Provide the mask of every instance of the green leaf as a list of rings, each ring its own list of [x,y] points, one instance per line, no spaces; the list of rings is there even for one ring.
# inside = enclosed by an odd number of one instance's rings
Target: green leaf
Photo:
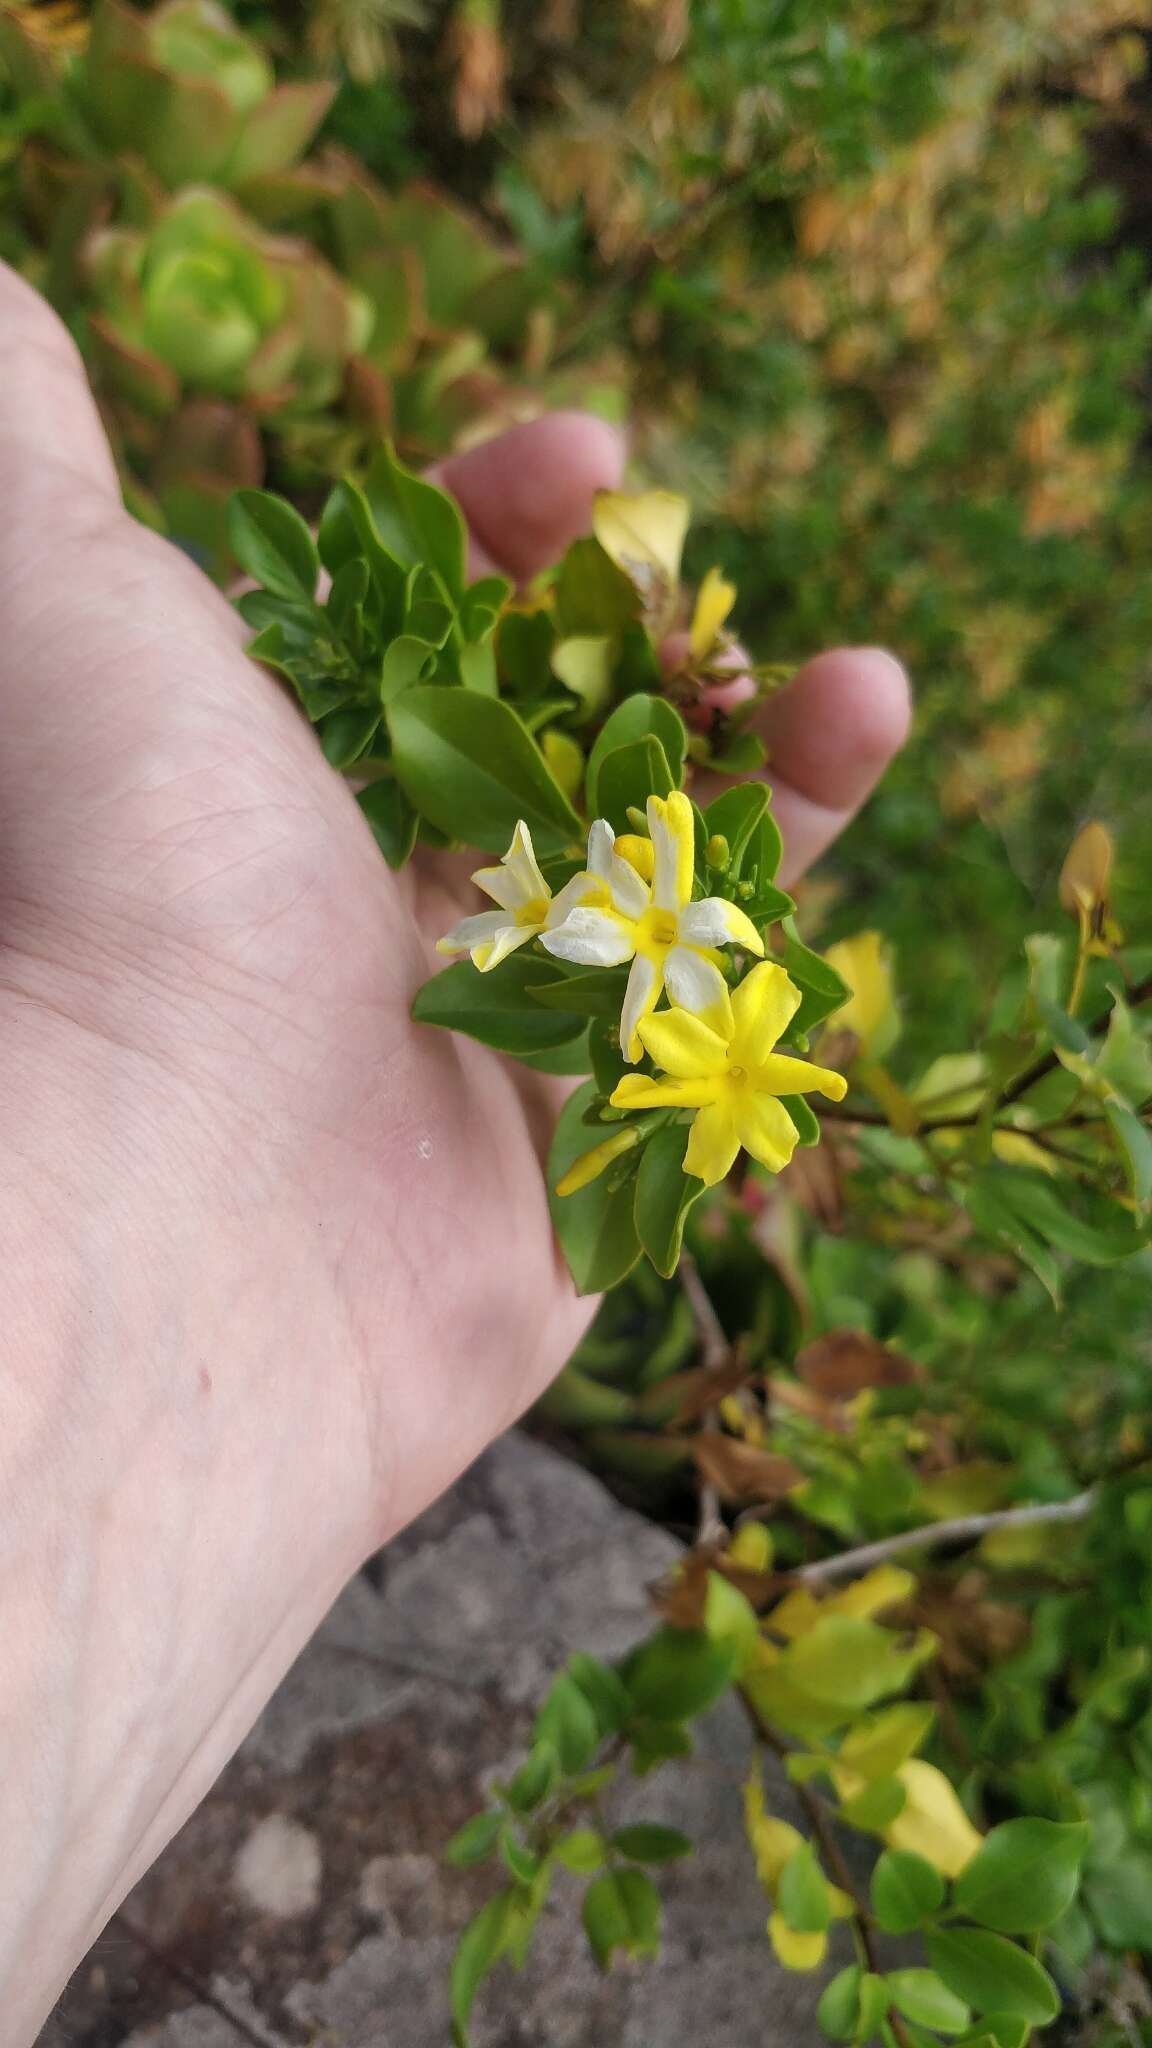
[[[312,602],[320,569],[320,558],[306,523],[291,505],[275,494],[245,489],[235,493],[228,508],[228,530],[231,549],[243,571],[276,596]]]
[[[496,639],[498,667],[501,679],[509,693],[526,698],[536,697],[550,672],[552,650],[556,641],[556,629],[550,613],[543,611],[528,613],[508,611],[500,618]]]
[[[604,1845],[601,1836],[592,1829],[578,1829],[571,1832],[555,1845],[552,1853],[565,1868],[579,1875],[592,1875],[603,1867],[604,1860]]]
[[[643,1864],[660,1865],[675,1861],[694,1852],[691,1839],[677,1829],[654,1823],[636,1823],[617,1830],[611,1838],[613,1848],[629,1860]]]
[[[506,1889],[485,1904],[465,1929],[457,1945],[451,1964],[450,1989],[454,2048],[466,2048],[468,2023],[480,1984],[504,1951],[507,1943],[512,1892]]]
[[[545,1742],[537,1742],[506,1788],[506,1795],[509,1804],[517,1814],[530,1812],[540,1805],[553,1789],[559,1775],[559,1760],[552,1744]]]
[[[588,1082],[569,1098],[557,1123],[547,1165],[550,1210],[555,1230],[579,1293],[600,1292],[618,1283],[630,1270],[642,1253],[633,1218],[634,1193],[630,1179],[615,1187],[607,1174],[572,1195],[558,1197],[553,1190],[569,1168],[600,1138],[611,1134],[611,1124],[592,1130],[582,1119],[598,1093],[594,1082]],[[547,1019],[550,1013],[539,1010],[540,1019]]]
[[[801,943],[790,929],[787,921],[783,961],[788,973],[802,992],[801,1004],[790,1026],[790,1034],[806,1034],[848,1000],[851,992],[842,978],[823,958]]]
[[[920,1702],[902,1702],[856,1723],[844,1738],[839,1751],[841,1763],[854,1772],[871,1779],[889,1777],[921,1747],[934,1723],[936,1710],[929,1704]]]
[[[826,1931],[832,1920],[832,1903],[830,1890],[811,1844],[803,1843],[789,1858],[780,1875],[777,1898],[778,1908],[790,1927],[800,1933],[821,1933]]]
[[[460,601],[465,591],[466,531],[460,511],[451,497],[400,464],[390,446],[379,451],[364,480],[363,491],[381,544],[405,569],[422,564],[437,572],[453,598]]]
[[[616,1734],[627,1720],[630,1709],[629,1694],[618,1672],[586,1652],[577,1652],[570,1657],[566,1668],[593,1708],[602,1736]]]
[[[666,797],[675,786],[675,780],[662,746],[652,735],[614,749],[603,758],[598,771],[596,815],[607,819],[617,833],[633,829],[628,814],[630,809],[645,811],[649,796]]]
[[[833,2040],[850,2041],[855,2038],[860,2010],[860,1991],[864,1973],[860,1965],[852,1965],[842,1971],[829,1982],[819,2000],[816,2015],[819,2026]]]
[[[956,1880],[954,1899],[957,1907],[982,1925],[1007,1934],[1035,1933],[1057,1921],[1076,1898],[1081,1864],[1090,1842],[1091,1831],[1087,1824],[1058,1823],[1042,1818],[1024,1818],[1006,1822],[989,1833],[978,1853]]]
[[[411,855],[416,837],[417,815],[399,785],[389,776],[357,792],[357,801],[389,866],[395,869],[402,868]]]
[[[644,1146],[635,1185],[635,1225],[642,1247],[659,1273],[668,1278],[675,1272],[680,1256],[686,1218],[694,1203],[704,1191],[704,1182],[683,1172],[683,1161],[691,1129],[682,1125],[671,1125],[655,1132]]]
[[[903,2016],[915,2023],[945,2034],[960,2034],[969,2024],[971,2015],[968,2004],[946,1986],[934,1969],[908,1968],[889,1972],[886,1981],[892,2001]]]
[[[716,772],[728,775],[753,775],[766,763],[768,755],[764,740],[751,730],[731,734],[719,750],[712,753],[710,765]]]
[[[797,1131],[799,1144],[803,1146],[813,1146],[819,1143],[821,1138],[821,1128],[818,1115],[804,1096],[779,1097]]]
[[[888,1933],[905,1934],[914,1931],[924,1919],[936,1913],[944,1901],[946,1887],[943,1878],[935,1868],[919,1856],[909,1853],[885,1850],[878,1859],[871,1878],[871,1897],[874,1914],[880,1926]]]
[[[1144,1209],[1152,1199],[1152,1133],[1131,1108],[1118,1103],[1107,1103],[1104,1108],[1104,1113],[1115,1135],[1136,1201]]]
[[[637,1868],[607,1873],[595,1881],[586,1894],[583,1907],[583,1924],[594,1955],[601,1968],[607,1968],[618,1949],[630,1957],[654,1956],[659,1953],[662,1910],[659,1895],[651,1879]]]
[[[591,1063],[590,1058],[587,1026],[575,1036],[559,1046],[539,1052],[517,1054],[521,1063],[535,1071],[568,1078],[582,1078],[588,1075]]]
[[[580,635],[566,638],[556,644],[551,659],[552,672],[579,700],[582,711],[576,722],[581,723],[598,715],[608,701],[611,688],[614,652],[614,643],[610,636],[598,635]]]
[[[526,959],[523,952],[513,955],[492,971],[483,974],[468,960],[459,961],[436,974],[418,990],[411,1009],[414,1020],[462,1032],[499,1051],[516,1054],[537,1053],[565,1044],[582,1032],[585,1021],[578,1016],[541,1008],[528,993],[533,982],[540,981],[541,963]],[[588,1149],[589,1132],[583,1129],[584,1149]]]
[[[419,685],[404,691],[388,708],[395,772],[415,808],[443,831],[481,849],[502,854],[509,846],[518,820],[523,819],[538,838],[538,851],[556,850],[581,835],[580,824],[525,727],[505,702],[468,690]]]
[[[873,1779],[863,1790],[842,1801],[840,1811],[844,1820],[851,1825],[867,1831],[878,1832],[888,1828],[904,1809],[907,1802],[906,1788],[896,1776]]]
[[[1084,1886],[1084,1902],[1104,1941],[1114,1950],[1135,1949],[1152,1951],[1152,1886],[1149,1882],[1149,1856],[1146,1848],[1121,1851],[1093,1868]]]
[[[676,1722],[698,1715],[718,1700],[731,1684],[736,1662],[732,1644],[714,1642],[701,1632],[664,1627],[639,1646],[626,1663],[623,1676],[635,1710],[654,1719]]]
[[[962,2048],[1027,2048],[1031,2037],[1031,2028],[1028,2022],[1010,2014],[988,2014],[982,2018],[979,2032],[963,2038]]]
[[[768,810],[768,791],[763,783],[747,783],[725,792],[704,811],[705,838],[719,836],[726,840],[730,850],[729,875],[734,879],[740,875],[745,854],[753,840],[753,834]]]
[[[776,1669],[786,1669],[788,1678],[819,1700],[855,1712],[874,1704],[881,1697],[902,1687],[930,1650],[928,1644],[917,1640],[907,1648],[889,1631],[862,1617],[829,1614],[820,1618],[809,1632],[792,1644]]]
[[[485,1860],[496,1847],[505,1824],[504,1816],[498,1812],[487,1811],[475,1815],[459,1829],[449,1842],[443,1852],[446,1861],[456,1867],[465,1868]]]
[[[332,712],[316,727],[324,757],[334,769],[344,771],[353,766],[369,748],[380,726],[380,713],[377,709],[349,706]]]
[[[541,1865],[541,1859],[536,1853],[528,1848],[511,1833],[506,1831],[502,1836],[500,1844],[502,1858],[507,1869],[520,1885],[530,1886],[538,1875]]]
[[[538,981],[531,989],[532,998],[545,1008],[558,1009],[583,1016],[619,1019],[627,980],[627,968],[612,969],[588,969],[561,976],[548,982]]]
[[[600,766],[613,751],[652,737],[662,748],[675,787],[681,786],[687,742],[686,728],[679,715],[665,699],[637,692],[626,698],[612,713],[603,726],[590,752],[586,772],[587,802],[589,817],[607,815],[599,794]]]
[[[1055,1985],[1042,1966],[1028,1953],[999,1934],[977,1930],[943,1930],[928,1937],[929,1961],[948,1987],[978,2013],[1006,2013],[1028,2021],[1032,2025],[1044,2026],[1057,2016],[1061,2005]]]
[[[1058,1189],[1046,1175],[1004,1166],[993,1166],[976,1175],[965,1197],[969,1212],[982,1228],[990,1228],[1022,1248],[1031,1239],[1090,1264],[1105,1265],[1131,1255],[1142,1246],[1143,1234],[1119,1205],[1086,1189],[1076,1194],[1063,1184]]]
[[[554,585],[555,616],[562,637],[601,635],[615,637],[629,621],[639,618],[642,600],[634,584],[616,565],[594,537],[584,536],[570,545],[562,561]]]
[[[559,1758],[563,1771],[570,1775],[585,1769],[597,1752],[602,1739],[598,1717],[590,1701],[570,1674],[562,1672],[554,1681],[537,1715],[535,1726],[535,1741],[551,1744]]]

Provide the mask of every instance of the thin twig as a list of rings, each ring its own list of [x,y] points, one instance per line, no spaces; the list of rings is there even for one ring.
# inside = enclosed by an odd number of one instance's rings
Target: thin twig
[[[701,1278],[692,1253],[685,1251],[681,1253],[678,1274],[692,1313],[700,1343],[702,1365],[706,1371],[718,1374],[727,1370],[731,1357],[731,1345]],[[726,1530],[720,1511],[719,1491],[712,1483],[702,1480],[700,1485],[696,1548],[712,1547],[723,1540]],[[705,1414],[705,1425],[714,1415]]]
[[[920,1550],[938,1548],[951,1543],[972,1543],[995,1530],[1077,1522],[1086,1518],[1098,1500],[1099,1488],[1094,1485],[1068,1500],[959,1517],[922,1526],[801,1567],[793,1576],[801,1584],[812,1585],[864,1572],[895,1557]]]

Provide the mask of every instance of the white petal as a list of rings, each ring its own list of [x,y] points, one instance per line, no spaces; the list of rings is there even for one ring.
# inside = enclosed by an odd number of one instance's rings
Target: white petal
[[[615,835],[609,823],[603,819],[597,819],[591,824],[588,837],[587,866],[590,873],[607,882],[611,876]]]
[[[615,835],[607,821],[599,818],[590,827],[588,846],[588,870],[609,892],[613,907],[624,917],[635,920],[642,916],[650,903],[649,887],[632,866],[614,851]]]
[[[503,861],[523,893],[522,900],[530,900],[542,897],[547,899],[551,892],[536,860],[532,838],[528,825],[521,820],[517,825],[510,848]]]
[[[678,911],[691,899],[694,864],[694,824],[691,804],[682,792],[674,792],[665,799],[649,798],[647,808],[649,830],[654,846],[654,869],[652,900],[656,908]]]
[[[631,1063],[638,1061],[643,1054],[643,1046],[638,1033],[638,1026],[652,1011],[659,997],[663,979],[659,968],[650,956],[638,955],[633,960],[621,1013],[620,1040],[624,1058]]]
[[[571,911],[578,907],[590,904],[603,906],[604,896],[604,883],[597,877],[584,870],[572,877],[552,899],[549,905],[546,922],[549,929],[556,929],[565,922]]]
[[[671,1002],[698,1015],[705,1015],[714,1010],[726,1013],[729,1001],[727,984],[715,964],[703,954],[685,945],[679,944],[669,949],[664,966],[665,980]]]
[[[509,919],[501,909],[479,913],[465,918],[450,932],[438,941],[436,950],[443,954],[469,951],[478,944],[492,944],[501,931],[509,927]]]
[[[475,871],[472,876],[473,883],[505,911],[514,914],[526,900],[515,875],[503,864]]]
[[[583,965],[608,967],[622,964],[632,958],[635,948],[634,930],[612,913],[588,907],[578,907],[571,911],[562,926],[543,933],[543,944],[550,953],[559,958]]]
[[[485,973],[498,966],[513,952],[537,936],[541,928],[531,924],[521,925],[506,925],[497,935],[491,946],[478,959],[475,950],[473,956],[475,963]]]
[[[718,947],[729,943],[733,935],[726,913],[732,907],[719,898],[714,897],[690,903],[681,911],[678,921],[679,938],[684,944],[699,947]]]

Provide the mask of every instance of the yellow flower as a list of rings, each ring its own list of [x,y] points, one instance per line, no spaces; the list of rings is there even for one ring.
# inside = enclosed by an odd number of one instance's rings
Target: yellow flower
[[[713,1010],[708,1021],[683,1009],[649,1017],[637,1027],[641,1042],[664,1072],[658,1077],[626,1076],[610,1098],[615,1106],[627,1109],[679,1107],[696,1112],[684,1162],[685,1171],[712,1185],[726,1177],[741,1147],[774,1172],[788,1163],[797,1142],[797,1131],[781,1099],[816,1090],[833,1100],[843,1099],[848,1085],[839,1073],[773,1050],[801,1002],[801,993],[778,963],[766,962],[754,968],[733,993],[725,1010]]]
[[[899,1035],[900,1019],[896,1004],[890,952],[880,932],[867,929],[830,947],[825,957],[829,965],[842,976],[852,992],[847,1001],[827,1019],[827,1027],[849,1029],[859,1041],[860,1054],[870,1061],[883,1059]]]
[[[689,635],[690,653],[693,661],[698,664],[707,660],[714,650],[737,596],[736,587],[725,579],[718,567],[711,567],[698,591]]]
[[[692,901],[694,874],[694,830],[692,805],[682,793],[648,799],[647,816],[653,851],[652,884],[617,852],[613,830],[604,819],[594,822],[589,835],[587,868],[560,891],[550,909],[541,943],[556,957],[585,966],[610,967],[632,961],[621,1016],[621,1042],[625,1058],[635,1063],[642,1055],[640,1028],[666,987],[673,1004],[727,1021],[730,1015],[727,986],[710,950],[733,942],[762,955],[763,940],[746,913],[721,897]]]
[[[517,824],[512,843],[498,866],[475,871],[472,881],[500,907],[465,918],[436,945],[441,954],[469,952],[475,967],[487,972],[499,965],[509,954],[542,932],[553,900],[552,893],[536,861],[530,830],[523,820]]]

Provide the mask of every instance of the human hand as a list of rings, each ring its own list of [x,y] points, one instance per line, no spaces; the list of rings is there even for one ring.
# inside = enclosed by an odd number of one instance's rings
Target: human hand
[[[10,513],[0,534],[0,676],[7,716],[0,756],[0,1085],[8,1167],[0,1192],[6,1243],[6,1372],[0,1536],[7,1635],[0,1704],[10,1743],[1,1809],[11,1877],[0,1910],[4,2042],[26,2042],[101,1922],[211,1782],[331,1599],[361,1558],[425,1505],[529,1402],[573,1347],[586,1318],[555,1251],[540,1172],[551,1088],[469,1042],[410,1025],[409,999],[431,967],[430,941],[460,914],[441,865],[389,873],[348,793],[278,684],[243,656],[244,628],[188,560],[124,515],[103,436],[72,346],[33,292],[0,268],[0,469]],[[906,684],[888,655],[868,651],[820,656],[763,715],[791,877],[826,844],[867,793],[906,729]],[[560,414],[451,461],[442,472],[490,560],[521,578],[546,565],[587,522],[593,489],[618,482],[620,443],[595,421]]]

